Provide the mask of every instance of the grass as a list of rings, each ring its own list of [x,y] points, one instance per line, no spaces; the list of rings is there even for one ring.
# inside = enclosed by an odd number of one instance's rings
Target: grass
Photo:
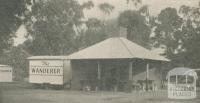
[[[3,103],[200,103],[200,99],[199,97],[195,99],[189,100],[171,100],[167,98],[167,96],[166,91],[154,92],[155,93],[147,92],[149,93],[139,92],[128,93],[116,92],[118,93],[110,92],[85,92],[77,91],[57,90],[44,90],[26,89],[12,89],[8,90],[3,90],[2,95],[3,99]]]
[[[1,86],[2,96],[1,94],[2,102],[3,103],[200,103],[200,94],[198,91],[198,96],[196,99],[188,100],[172,100],[167,98],[167,91],[151,92],[135,92],[131,93],[117,92],[84,92],[80,91],[60,90],[51,90],[33,89],[27,88],[25,89],[18,84],[13,87],[11,86]]]

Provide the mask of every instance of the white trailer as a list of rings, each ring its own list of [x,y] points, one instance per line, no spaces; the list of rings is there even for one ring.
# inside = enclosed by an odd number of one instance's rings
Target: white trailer
[[[67,60],[66,56],[33,56],[28,58],[29,62],[29,82],[35,84],[43,84],[41,85],[47,84],[48,86],[50,85],[61,86],[65,86],[67,84],[69,87],[72,76],[70,64],[70,62],[71,61]]]
[[[7,65],[0,65],[0,82],[12,82],[12,77],[13,79],[12,74],[12,67]]]

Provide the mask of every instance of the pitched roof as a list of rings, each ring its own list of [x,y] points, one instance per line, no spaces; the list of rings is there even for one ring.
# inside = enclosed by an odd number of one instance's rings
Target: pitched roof
[[[179,67],[175,68],[169,71],[167,75],[167,78],[169,78],[169,76],[176,75],[186,75],[195,76],[193,77],[198,78],[197,74],[194,69],[192,69],[185,67]]]
[[[110,38],[96,44],[82,50],[74,53],[68,56],[68,59],[113,59],[130,58],[134,58],[149,59],[154,60],[169,61],[169,60],[162,56],[145,48],[122,37],[113,37],[115,38]]]

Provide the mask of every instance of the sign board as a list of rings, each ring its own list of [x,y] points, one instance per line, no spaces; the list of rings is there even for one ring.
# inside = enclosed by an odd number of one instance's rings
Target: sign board
[[[63,61],[61,60],[30,60],[29,65],[29,82],[32,83],[45,83],[61,85],[63,84]]]
[[[184,67],[178,67],[180,68],[176,68],[169,71],[167,76],[168,82],[168,98],[175,99],[191,99],[196,98],[196,79],[198,78],[196,72],[192,69]]]
[[[169,98],[180,99],[189,99],[197,97],[196,96],[196,87],[193,85],[178,84],[168,84],[169,88],[168,86],[168,96]]]
[[[5,66],[0,66],[0,82],[12,82],[12,67],[4,65]]]

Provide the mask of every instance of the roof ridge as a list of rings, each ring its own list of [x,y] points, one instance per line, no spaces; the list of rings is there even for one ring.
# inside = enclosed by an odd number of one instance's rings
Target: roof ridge
[[[133,53],[131,51],[124,42],[121,37],[119,38],[118,38],[122,43],[128,51],[132,57],[130,58],[134,57]]]

